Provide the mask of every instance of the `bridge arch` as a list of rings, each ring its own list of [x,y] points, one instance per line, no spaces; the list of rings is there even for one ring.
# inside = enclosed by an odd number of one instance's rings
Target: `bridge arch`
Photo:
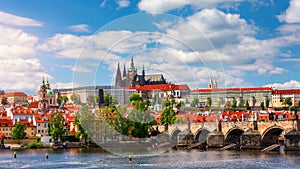
[[[229,144],[234,143],[238,145],[240,145],[240,138],[241,136],[244,132],[244,130],[240,128],[236,127],[232,128],[229,130],[228,131],[225,135],[224,137],[225,139],[225,144]]]
[[[178,135],[181,131],[177,128],[175,128],[175,129],[171,131],[170,135],[170,139],[171,145],[176,145],[177,144],[178,136]]]
[[[282,132],[286,131],[280,126],[274,126],[267,128],[262,134],[261,141],[261,145],[264,146],[269,146],[273,144],[277,144],[278,142],[278,138],[282,133]]]
[[[198,129],[197,132],[196,132],[194,137],[195,141],[199,142],[203,142],[201,143],[206,144],[207,139],[210,132],[208,129],[202,128],[200,129]]]

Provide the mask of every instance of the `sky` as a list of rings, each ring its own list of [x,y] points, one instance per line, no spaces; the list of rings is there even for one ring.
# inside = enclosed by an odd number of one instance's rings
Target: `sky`
[[[37,92],[43,78],[48,79],[52,88],[68,88],[92,85],[113,85],[118,62],[121,70],[129,68],[131,58],[134,59],[135,66],[140,74],[144,65],[146,74],[155,74],[162,73],[169,83],[188,84],[191,89],[206,88],[210,78],[217,80],[219,87],[255,87],[268,86],[283,89],[300,88],[299,70],[300,66],[300,19],[299,15],[300,7],[300,0],[263,0],[136,0],[132,1],[126,0],[46,0],[42,1],[30,0],[1,0],[0,5],[0,90],[11,91],[22,91],[28,94],[33,94]]]

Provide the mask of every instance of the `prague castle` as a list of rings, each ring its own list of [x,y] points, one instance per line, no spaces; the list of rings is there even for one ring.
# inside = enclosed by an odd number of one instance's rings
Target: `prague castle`
[[[115,86],[119,87],[128,88],[133,88],[137,86],[153,85],[160,84],[167,84],[166,80],[162,74],[158,74],[146,75],[145,72],[144,67],[143,65],[142,73],[141,75],[137,74],[137,69],[135,68],[133,58],[131,58],[131,61],[129,69],[126,72],[126,66],[124,65],[123,73],[121,74],[120,66],[118,62],[118,65],[116,75]]]

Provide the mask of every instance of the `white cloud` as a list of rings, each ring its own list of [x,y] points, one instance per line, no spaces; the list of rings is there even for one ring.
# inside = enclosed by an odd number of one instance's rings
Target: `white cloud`
[[[233,0],[229,1],[225,0],[141,0],[138,5],[138,6],[141,11],[152,12],[159,12],[159,13],[168,11],[176,9],[180,9],[188,5],[192,6],[198,9],[207,8],[212,8],[217,6],[218,5],[231,4],[244,1],[246,0]]]
[[[14,59],[0,60],[0,83],[1,89],[8,90],[13,90],[26,91],[33,92],[33,93],[37,92],[39,84],[41,84],[42,78],[42,76],[46,76],[50,78],[52,78],[50,75],[46,74],[44,69],[39,60],[36,58],[24,59],[20,58],[18,59]]]
[[[0,25],[0,30],[1,34],[0,39],[0,60],[3,59],[12,59],[22,57],[30,57],[35,55],[36,54],[34,48],[38,40],[38,38],[25,32],[20,29],[15,29]]]
[[[80,24],[78,25],[73,25],[68,27],[68,29],[69,29],[74,32],[89,32],[88,25],[84,24]]]
[[[29,18],[18,16],[11,14],[0,11],[0,24],[8,25],[19,26],[39,26],[39,27],[43,26],[43,23]]]
[[[287,10],[282,14],[276,17],[278,18],[280,22],[293,23],[300,23],[299,10],[300,12],[300,1],[298,0],[290,0],[290,4]]]
[[[299,82],[295,80],[290,80],[292,81],[281,83],[276,83],[264,85],[267,87],[274,87],[278,89],[296,89],[300,88],[300,82]]]
[[[82,66],[78,66],[64,65],[60,65],[60,67],[66,68],[71,70],[74,71],[87,73],[92,72],[92,70],[86,67]]]
[[[117,3],[120,9],[121,8],[125,8],[129,6],[130,5],[130,1],[128,0],[118,0]]]
[[[74,82],[66,82],[68,83],[56,82],[58,83],[51,84],[53,89],[57,89],[55,88],[60,89],[70,89],[75,88],[80,86],[80,85]]]

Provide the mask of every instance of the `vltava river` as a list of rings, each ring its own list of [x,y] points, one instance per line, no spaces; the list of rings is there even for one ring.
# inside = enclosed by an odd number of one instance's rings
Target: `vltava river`
[[[98,148],[75,148],[73,149],[68,149],[52,150],[48,149],[30,150],[23,150],[17,151],[17,158],[13,158],[13,150],[0,150],[0,168],[5,168],[9,169],[16,168],[40,168],[38,169],[47,168],[85,168],[219,168],[281,168],[300,168],[300,152],[284,152],[286,153],[273,152],[263,153],[259,151],[215,151],[211,150],[207,151],[195,150],[188,151],[182,150],[171,150],[161,154],[153,156],[141,155],[140,156],[134,155],[130,165],[128,157],[112,154],[105,152]],[[47,151],[49,155],[49,159],[46,161],[45,154]]]

